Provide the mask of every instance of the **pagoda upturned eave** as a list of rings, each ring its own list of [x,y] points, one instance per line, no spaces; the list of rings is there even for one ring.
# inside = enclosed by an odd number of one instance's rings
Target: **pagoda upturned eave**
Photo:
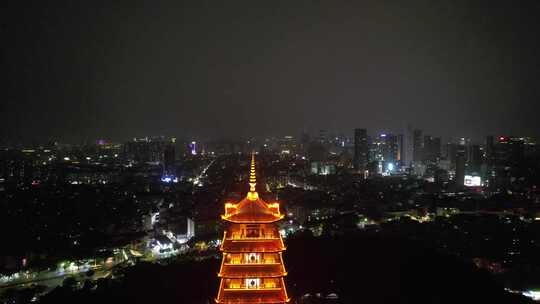
[[[275,203],[268,204],[258,197],[254,199],[247,197],[236,204],[228,203],[225,206],[225,213],[220,217],[224,220],[234,223],[272,223],[283,219],[284,215],[280,213],[279,204]]]

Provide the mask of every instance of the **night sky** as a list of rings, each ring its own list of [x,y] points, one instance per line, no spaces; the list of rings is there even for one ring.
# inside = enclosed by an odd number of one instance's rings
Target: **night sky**
[[[433,135],[482,137],[487,134],[539,135],[540,59],[540,1],[439,1],[288,1],[14,1],[0,8],[2,86],[0,92],[1,141],[10,142],[46,141],[52,139],[76,142],[105,138],[117,140],[138,136],[159,134],[211,138],[263,135],[297,135],[303,130],[315,132],[319,129],[337,130],[349,135],[354,127],[365,127],[371,132],[380,131],[401,132],[408,123]]]

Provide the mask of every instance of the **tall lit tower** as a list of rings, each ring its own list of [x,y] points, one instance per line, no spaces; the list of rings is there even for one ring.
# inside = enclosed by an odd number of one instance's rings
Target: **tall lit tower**
[[[368,162],[368,144],[367,133],[366,129],[354,129],[354,168],[358,171],[362,171],[366,170]]]
[[[280,212],[278,203],[265,203],[258,195],[256,188],[256,181],[255,158],[252,153],[249,181],[250,190],[245,198],[236,204],[230,203],[225,203],[225,213],[221,218],[228,223],[224,233],[223,241],[220,249],[223,253],[222,264],[218,275],[221,279],[218,295],[216,299],[216,303],[286,303],[290,300],[287,295],[284,278],[287,274],[283,263],[282,252],[286,249],[277,227],[276,222],[284,218]]]

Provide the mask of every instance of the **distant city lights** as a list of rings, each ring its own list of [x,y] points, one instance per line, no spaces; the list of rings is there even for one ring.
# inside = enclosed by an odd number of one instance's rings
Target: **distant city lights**
[[[178,178],[175,176],[169,175],[166,175],[162,176],[160,180],[165,183],[178,183]]]

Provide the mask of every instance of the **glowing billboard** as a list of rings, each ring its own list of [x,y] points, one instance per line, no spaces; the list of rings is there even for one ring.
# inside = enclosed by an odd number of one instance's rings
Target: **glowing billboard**
[[[477,187],[482,185],[480,176],[466,175],[465,174],[464,181],[464,185],[470,187]]]

